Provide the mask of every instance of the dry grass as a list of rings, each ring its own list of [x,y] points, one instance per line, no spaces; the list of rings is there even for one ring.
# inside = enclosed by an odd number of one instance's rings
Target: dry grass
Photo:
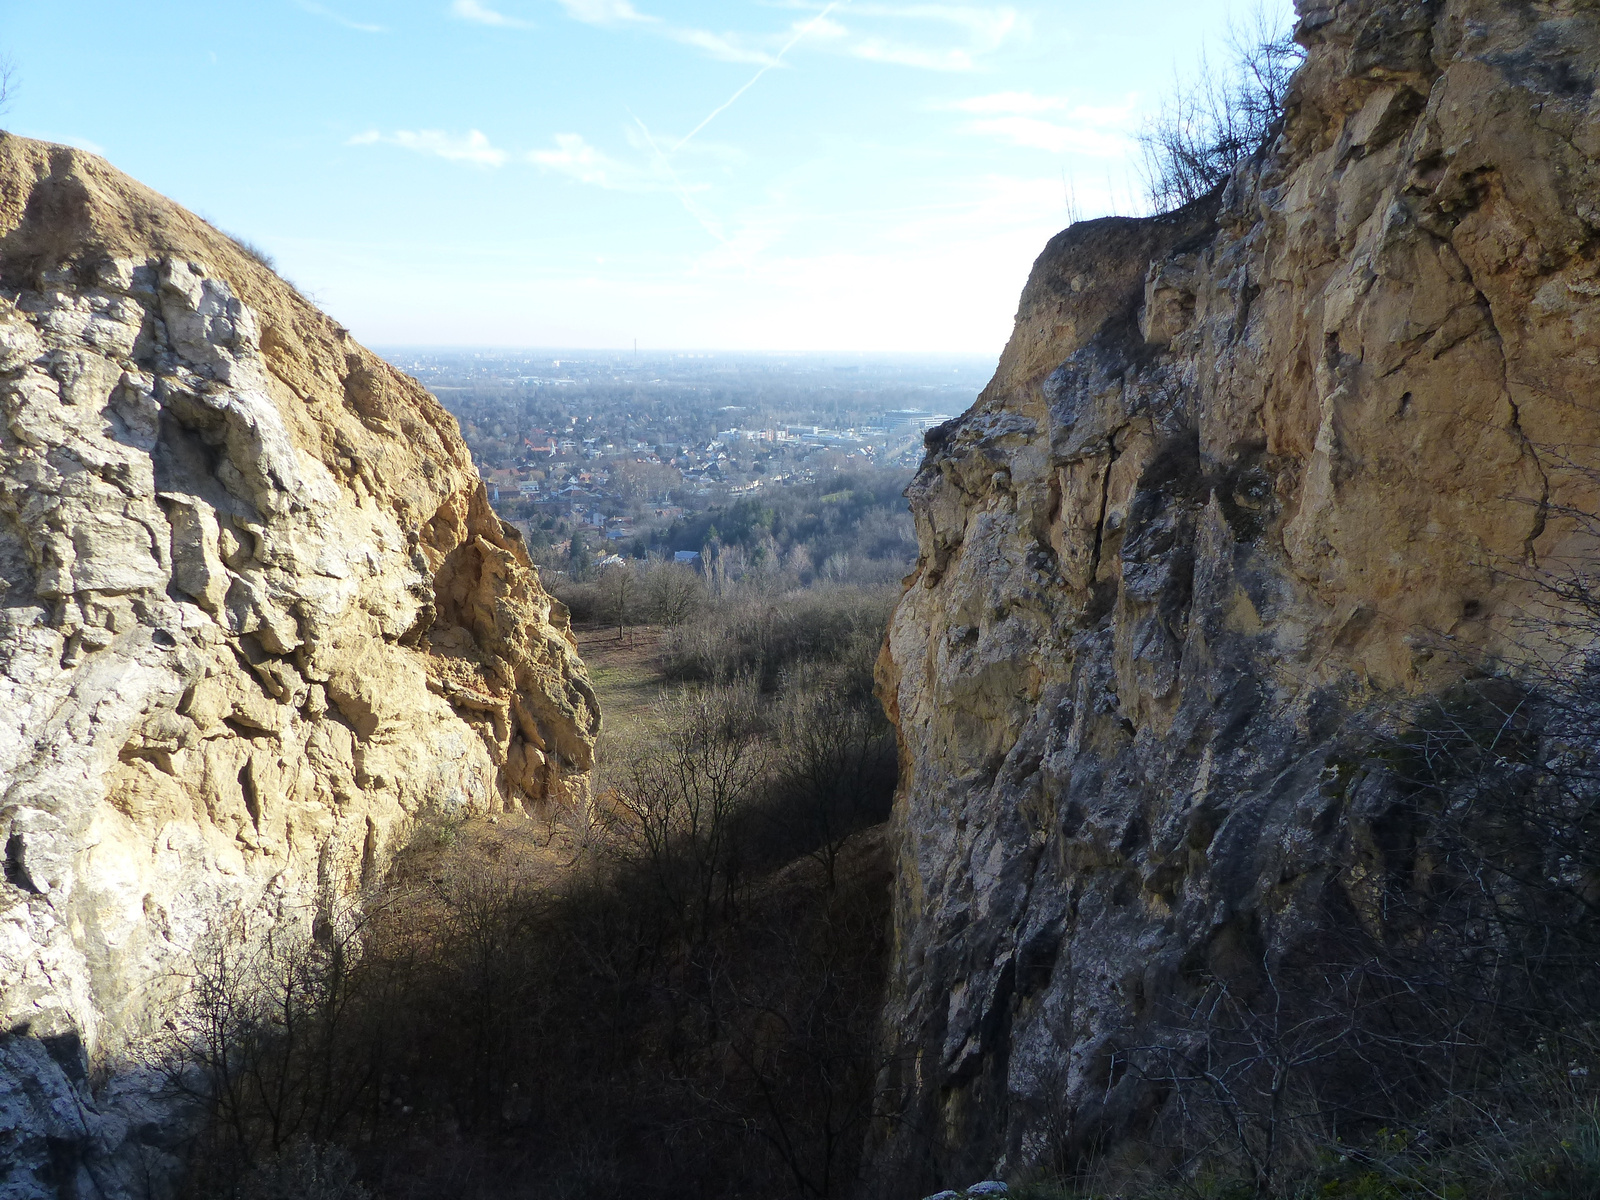
[[[602,708],[605,731],[613,736],[634,734],[648,720],[651,709],[671,686],[662,675],[656,662],[666,629],[659,626],[632,627],[620,638],[615,625],[587,624],[573,627],[581,653]]]
[[[448,871],[463,857],[516,877],[524,885],[542,891],[555,891],[567,881],[591,836],[583,813],[557,811],[544,816],[510,812],[489,817],[433,818],[423,823],[394,866],[393,882],[405,888],[420,886]],[[630,749],[658,741],[663,731],[658,726],[661,699],[685,686],[664,679],[657,662],[665,629],[651,626],[631,628],[621,640],[614,626],[587,623],[573,626],[580,652],[601,705],[604,725],[598,749],[597,792],[605,789],[608,769]]]

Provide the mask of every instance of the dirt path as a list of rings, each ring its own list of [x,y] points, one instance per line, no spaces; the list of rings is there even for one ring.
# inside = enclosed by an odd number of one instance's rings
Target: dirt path
[[[671,686],[661,676],[656,666],[656,658],[666,631],[660,627],[638,627],[629,629],[625,638],[620,640],[613,626],[574,625],[581,655],[588,668],[604,716],[603,741],[629,740],[647,732],[651,724],[651,710],[663,691]]]

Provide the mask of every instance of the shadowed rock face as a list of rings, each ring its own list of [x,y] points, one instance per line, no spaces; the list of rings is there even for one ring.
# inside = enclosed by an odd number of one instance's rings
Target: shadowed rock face
[[[1600,12],[1589,2],[1302,3],[1299,37],[1308,50],[1281,138],[1215,199],[1165,217],[1084,222],[1055,238],[1037,262],[997,375],[969,413],[928,435],[929,454],[910,491],[922,551],[880,660],[880,691],[899,728],[903,764],[886,1091],[904,1119],[884,1131],[876,1155],[890,1196],[1039,1163],[1054,1138],[1117,1137],[1148,1116],[1149,1091],[1112,1070],[1114,1051],[1156,1036],[1155,1016],[1179,1011],[1197,967],[1222,975],[1303,946],[1330,908],[1366,912],[1362,881],[1385,869],[1357,800],[1325,770],[1347,713],[1444,688],[1476,654],[1518,655],[1509,617],[1533,598],[1495,569],[1588,552],[1562,509],[1597,510],[1585,467],[1595,467],[1600,358]]]
[[[164,1115],[123,1068],[144,1033],[172,1012],[197,947],[232,930],[253,936],[282,921],[306,925],[373,878],[414,817],[432,810],[478,812],[585,800],[599,713],[560,604],[545,595],[518,536],[493,515],[453,419],[416,383],[385,365],[227,237],[86,153],[0,134],[0,837],[6,849],[0,914],[0,1196],[123,1194],[152,1162],[160,1175]],[[88,1064],[112,1082],[91,1094]]]

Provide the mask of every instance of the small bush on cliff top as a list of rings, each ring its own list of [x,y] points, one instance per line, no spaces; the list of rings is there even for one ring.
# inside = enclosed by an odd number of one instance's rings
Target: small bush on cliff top
[[[1140,136],[1147,197],[1158,212],[1174,209],[1206,196],[1224,183],[1236,165],[1265,145],[1283,115],[1290,79],[1304,56],[1288,30],[1277,27],[1259,10],[1247,26],[1233,28],[1227,41],[1230,60],[1227,70],[1217,71],[1202,57],[1194,81],[1179,84]]]

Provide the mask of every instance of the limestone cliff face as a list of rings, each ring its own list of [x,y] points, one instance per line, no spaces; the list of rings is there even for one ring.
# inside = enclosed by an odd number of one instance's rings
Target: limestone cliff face
[[[1499,569],[1586,551],[1563,510],[1597,511],[1592,488],[1600,371],[1600,12],[1590,0],[1301,1],[1298,36],[1307,49],[1282,136],[1214,200],[1162,218],[1089,221],[1060,234],[1038,260],[997,375],[970,412],[928,435],[929,454],[910,492],[922,550],[880,663],[880,689],[898,725],[904,762],[886,1088],[904,1107],[878,1155],[903,1190],[1035,1164],[1052,1138],[1125,1128],[1140,1103],[1137,1081],[1112,1072],[1112,1052],[1147,1037],[1196,965],[1285,952],[1315,922],[1324,891],[1342,888],[1357,912],[1383,857],[1325,770],[1345,713],[1443,687],[1478,651],[1515,655],[1509,617],[1533,598]]]
[[[82,1070],[91,1063],[133,1098],[140,1090],[117,1073],[146,1029],[170,1014],[197,947],[231,929],[252,935],[279,921],[309,923],[373,878],[412,819],[431,810],[485,811],[583,798],[600,716],[561,607],[544,593],[519,538],[493,514],[453,419],[416,383],[384,364],[227,237],[86,153],[0,134],[0,837],[6,852],[0,895],[0,1162],[0,1195],[121,1194],[131,1164],[164,1137],[158,1117],[91,1094]]]

